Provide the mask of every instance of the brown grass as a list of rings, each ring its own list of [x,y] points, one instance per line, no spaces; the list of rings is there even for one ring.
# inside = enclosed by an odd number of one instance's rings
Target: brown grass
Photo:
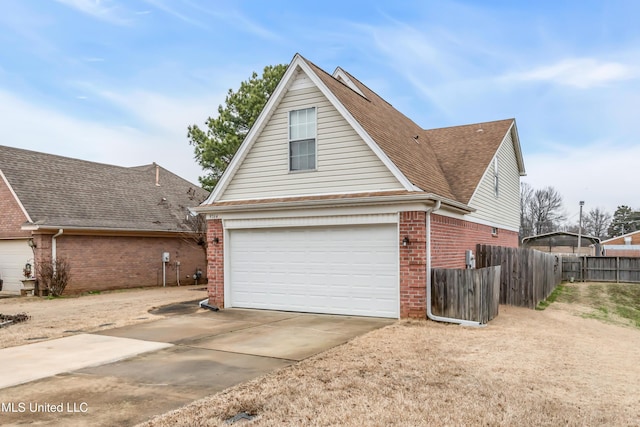
[[[223,421],[243,411],[257,416],[245,425],[258,426],[285,425],[381,425],[548,425],[640,425],[640,365],[638,361],[640,331],[573,315],[571,304],[554,304],[544,312],[501,306],[499,315],[487,328],[469,328],[426,321],[404,321],[373,332],[312,358],[232,388],[151,420],[143,426],[225,425]]]
[[[0,299],[0,313],[12,315],[25,312],[31,317],[28,321],[0,329],[0,348],[3,348],[66,336],[81,332],[90,332],[118,327],[160,319],[165,317],[148,313],[150,309],[171,303],[206,298],[206,291],[202,290],[203,286],[182,286],[180,287],[154,288],[120,291],[104,292],[100,294],[51,299],[32,297]]]

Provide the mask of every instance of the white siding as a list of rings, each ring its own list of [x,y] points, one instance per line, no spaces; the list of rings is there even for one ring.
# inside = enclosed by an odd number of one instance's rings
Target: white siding
[[[220,201],[321,194],[360,192],[403,189],[401,184],[320,91],[314,86],[309,87],[309,80],[304,73],[300,72],[256,140],[220,198]],[[310,107],[317,107],[317,170],[289,173],[288,142],[288,111]]]
[[[520,177],[513,143],[510,131],[503,141],[497,152],[499,172],[499,188],[498,197],[495,196],[494,185],[494,164],[492,159],[484,175],[478,188],[468,204],[477,210],[469,216],[500,226],[507,227],[514,230],[518,229],[520,225]]]

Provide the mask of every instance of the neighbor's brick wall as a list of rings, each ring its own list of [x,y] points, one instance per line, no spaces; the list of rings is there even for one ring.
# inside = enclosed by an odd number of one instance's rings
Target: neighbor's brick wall
[[[399,238],[400,268],[400,317],[426,317],[426,221],[426,213],[418,211],[400,212]],[[409,244],[404,247],[402,242],[405,237],[409,237]]]
[[[209,303],[222,308],[224,307],[224,236],[222,222],[219,218],[207,221],[208,267],[208,287]],[[214,243],[215,236],[219,239],[219,243]]]
[[[21,230],[21,226],[28,220],[3,179],[0,178],[0,238],[20,238],[29,237],[31,233],[28,231]]]
[[[605,256],[626,257],[640,257],[640,250],[628,249],[606,249],[605,252]]]
[[[89,291],[143,287],[162,286],[162,252],[170,252],[170,262],[166,264],[166,286],[173,286],[177,285],[177,270],[175,262],[180,260],[180,285],[193,285],[195,281],[192,277],[197,267],[203,271],[203,284],[206,276],[205,250],[195,242],[187,239],[166,237],[87,236],[63,234],[57,238],[57,255],[68,260],[71,267],[71,279],[64,294],[71,294]],[[36,254],[36,263],[51,256],[51,235],[35,235],[34,239],[37,245]]]
[[[472,250],[475,255],[477,243],[483,244],[512,247],[518,247],[518,233],[499,228],[497,237],[492,235],[492,227],[436,214],[431,215],[431,238],[432,246],[431,250],[432,262],[432,268],[465,268],[465,250]]]

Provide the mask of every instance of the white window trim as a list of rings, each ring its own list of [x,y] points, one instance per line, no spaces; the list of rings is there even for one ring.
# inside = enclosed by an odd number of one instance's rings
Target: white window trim
[[[287,113],[287,164],[288,172],[294,174],[300,173],[313,172],[318,170],[318,106],[309,106],[289,110]],[[314,149],[315,167],[310,169],[292,170],[291,167],[291,142],[308,140],[310,138],[300,139],[294,140],[290,139],[291,112],[295,111],[306,110],[309,109],[315,109],[315,126]]]

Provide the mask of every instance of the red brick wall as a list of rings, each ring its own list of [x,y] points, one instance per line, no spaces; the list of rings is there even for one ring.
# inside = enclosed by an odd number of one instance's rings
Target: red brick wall
[[[605,256],[626,257],[640,257],[640,250],[635,249],[606,249]]]
[[[518,233],[498,228],[497,236],[492,235],[492,227],[440,215],[434,213],[431,217],[431,238],[432,246],[431,250],[432,262],[432,268],[465,268],[465,250],[471,250],[475,253],[477,243],[501,246],[518,247]]]
[[[224,308],[224,237],[222,221],[218,219],[208,220],[207,227],[207,237],[208,251],[207,255],[208,267],[208,287],[209,303]],[[218,238],[218,243],[214,243],[214,238]]]
[[[3,179],[0,177],[0,238],[5,238],[28,237],[30,232],[21,230],[22,224],[28,220]]]
[[[400,314],[401,318],[412,317],[426,317],[426,213],[419,211],[400,212],[399,237],[398,241],[400,257],[399,261],[400,277]],[[432,268],[465,268],[465,250],[470,249],[475,252],[475,246],[479,243],[518,247],[518,233],[500,229],[497,236],[492,236],[492,227],[477,224],[438,215],[431,215]],[[221,220],[208,220],[207,235],[208,249],[208,291],[210,303],[222,308],[224,304],[224,236]],[[403,247],[403,240],[405,236],[409,238],[409,244]],[[216,245],[213,241],[216,237],[220,240]]]
[[[426,212],[411,212],[401,212],[399,229],[400,275],[400,317],[426,317],[426,311]],[[409,237],[409,244],[404,247],[403,242],[404,237]]]
[[[177,285],[177,268],[175,262],[180,261],[180,285],[193,285],[195,281],[192,277],[197,267],[203,271],[203,284],[206,276],[205,253],[203,247],[187,239],[167,237],[88,236],[64,234],[57,238],[57,256],[65,258],[71,265],[71,279],[64,293],[70,294],[90,291],[141,287],[162,286],[162,252],[170,252],[170,262],[166,264],[166,286],[173,286]],[[36,254],[36,263],[51,256],[51,235],[35,235],[34,239],[37,245]]]

